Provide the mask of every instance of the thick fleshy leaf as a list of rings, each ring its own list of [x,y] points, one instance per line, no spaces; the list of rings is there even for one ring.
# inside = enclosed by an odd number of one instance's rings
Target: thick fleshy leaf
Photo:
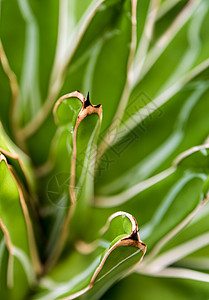
[[[78,214],[80,219],[85,219],[82,213],[86,214],[85,210],[90,201],[93,197],[93,189],[95,150],[95,145],[102,116],[102,109],[100,105],[94,106],[90,104],[88,95],[87,99],[79,92],[75,92],[61,97],[56,104],[54,110],[55,121],[58,125],[57,133],[53,142],[51,152],[47,162],[41,168],[37,169],[37,174],[41,175],[40,190],[43,190],[43,186],[48,186],[44,195],[42,191],[43,207],[43,213],[49,211],[49,214],[46,214],[45,223],[47,228],[48,242],[46,253],[47,257],[51,252],[53,257],[58,255],[68,235],[68,230],[69,224],[73,212],[75,215],[74,220]],[[82,229],[82,221],[80,221],[80,226],[74,226]]]
[[[146,245],[139,239],[137,223],[131,215],[123,212],[118,212],[111,216],[105,226],[102,230],[100,238],[92,244],[85,247],[78,244],[77,247],[83,251],[87,249],[87,253],[80,253],[74,250],[72,254],[64,258],[52,271],[47,277],[42,279],[40,286],[43,291],[32,299],[73,299],[77,298],[82,299],[89,299],[98,298],[117,280],[129,269],[135,264],[142,259],[146,251]]]
[[[25,199],[22,191],[11,171],[11,166],[9,166],[4,155],[0,153],[0,225],[2,234],[1,235],[1,275],[4,279],[1,283],[1,296],[7,299],[22,299],[28,291],[29,287],[35,283],[36,278],[36,274],[41,272],[41,267],[37,252],[33,229]]]
[[[150,5],[150,18],[148,17],[142,39],[131,68],[131,76],[129,82],[130,88],[126,95],[126,103],[128,102],[125,111],[121,111],[117,116],[118,120],[112,125],[111,132],[106,135],[99,148],[99,158],[106,151],[109,145],[113,145],[119,139],[144,120],[150,114],[150,110],[155,110],[166,102],[182,88],[195,74],[200,72],[200,69],[205,69],[208,65],[208,45],[206,41],[205,30],[208,11],[208,3],[204,1],[189,1],[179,12],[165,32],[162,32],[156,43],[154,43],[148,51],[148,47],[151,42],[158,24],[155,20],[160,1],[152,1],[152,5]],[[201,41],[205,47],[204,56],[199,60],[199,55],[201,51]],[[119,122],[121,124],[120,135],[117,130]],[[194,40],[193,37],[194,33],[193,28],[196,30]],[[169,18],[167,13],[167,19]]]
[[[45,160],[49,150],[50,140],[54,132],[52,123],[51,110],[58,96],[66,93],[72,90],[81,90],[85,93],[90,92],[95,101],[101,103],[107,111],[103,121],[103,130],[106,130],[111,121],[120,102],[126,82],[126,74],[133,56],[135,50],[136,2],[129,0],[119,0],[115,1],[109,0],[101,0],[99,1],[94,1],[90,4],[88,0],[79,5],[73,1],[70,3],[60,1],[59,29],[59,33],[54,63],[45,104],[40,110],[36,117],[31,120],[21,132],[22,139],[27,139],[27,145],[31,155],[34,159],[35,164],[41,164]],[[78,18],[73,23],[73,18],[71,18],[72,24],[69,24],[69,17],[71,17],[73,11],[71,5],[75,7],[75,11],[78,11]],[[36,139],[42,140],[44,135],[48,142],[41,143],[37,149]],[[111,60],[111,64],[105,64],[106,60]],[[85,5],[87,9],[84,11]]]
[[[10,141],[7,134],[28,154],[36,168],[38,207],[45,235],[40,249],[47,273],[40,280],[38,299],[52,299],[57,297],[98,299],[116,280],[125,275],[143,253],[135,246],[121,246],[109,251],[129,234],[129,242],[136,243],[138,232],[133,233],[126,213],[124,218],[117,215],[111,220],[109,229],[99,240],[99,244],[85,245],[98,237],[96,228],[100,228],[110,214],[120,210],[133,214],[140,222],[140,235],[148,245],[148,252],[143,262],[131,270],[140,273],[124,280],[123,285],[115,298],[126,298],[131,296],[145,299],[156,298],[187,298],[208,297],[208,288],[200,281],[208,283],[209,261],[208,208],[209,167],[208,148],[208,93],[209,53],[208,27],[209,5],[208,0],[149,0],[79,0],[41,1],[12,0],[1,2],[0,31],[1,38],[0,45],[0,117],[6,133],[0,127],[0,152],[4,154],[1,164],[1,182],[10,181],[10,188],[4,196],[0,234],[0,247],[1,297],[8,299],[23,299],[28,287],[22,288],[21,282],[27,281],[27,264],[10,248],[13,242],[26,253],[31,266],[34,261],[34,255],[31,251],[31,235],[25,236],[34,220],[33,214],[26,216],[25,199],[30,205],[35,198],[34,177],[30,175],[29,161]],[[101,114],[91,112],[96,108],[83,95],[81,101],[64,96],[57,102],[54,112],[56,126],[53,117],[53,105],[60,95],[79,89],[90,94],[94,101],[103,105],[104,115],[100,133]],[[11,280],[12,260],[14,260],[14,289],[4,289]],[[22,226],[15,225],[22,209]],[[8,204],[14,191],[15,206]],[[199,288],[190,289],[190,281]],[[23,231],[23,241],[21,245],[21,236],[18,230]],[[107,258],[102,266],[102,261],[107,253]],[[97,194],[93,202],[94,188]],[[9,214],[15,208],[14,217]],[[83,112],[85,117],[78,121]],[[167,277],[157,279],[152,276]],[[1,187],[0,194],[6,191]],[[37,266],[33,271],[35,277]],[[75,92],[76,97],[81,93]]]
[[[100,159],[109,146],[110,150],[105,155],[103,159],[105,166],[105,161],[114,161],[114,164],[110,164],[109,173],[106,179],[105,172],[101,179],[104,184],[108,179],[111,183],[113,175],[115,179],[118,175],[117,172],[121,173],[121,165],[126,171],[127,165],[123,162],[130,161],[129,166],[135,166],[145,149],[145,155],[149,154],[149,151],[160,146],[155,144],[148,145],[143,143],[144,139],[157,139],[160,144],[168,129],[172,130],[172,126],[166,126],[159,121],[164,118],[172,122],[172,118],[177,114],[180,103],[178,99],[182,99],[196,98],[197,101],[204,97],[204,94],[207,90],[207,76],[204,70],[208,70],[208,44],[206,40],[205,31],[207,21],[208,5],[207,1],[188,1],[187,5],[183,7],[174,19],[169,28],[158,37],[157,42],[150,46],[150,50],[143,55],[138,62],[138,54],[133,68],[133,73],[130,92],[127,96],[129,100],[125,111],[118,116],[120,120],[121,125],[118,129],[113,126],[106,136],[105,134],[98,150]],[[175,113],[170,118],[166,118],[167,114],[165,106],[168,101],[176,102]],[[155,127],[151,131],[153,134],[147,134],[149,127],[153,119],[156,119]],[[205,90],[201,92],[201,84],[196,81],[200,80],[205,82]],[[158,130],[162,126],[164,131],[159,133],[160,137],[154,134],[154,130]],[[152,13],[155,14],[158,7],[157,0],[153,9],[150,7]],[[189,145],[173,155],[175,156],[179,153],[196,144]],[[152,25],[149,21],[151,18],[147,20],[147,27],[151,30]],[[195,86],[187,84],[195,79]],[[172,140],[170,140],[170,144],[166,143],[167,149],[171,144]],[[140,149],[140,153],[133,155],[138,149]],[[144,46],[144,41],[142,38],[142,51]],[[204,140],[200,140],[195,143],[200,144]],[[145,30],[144,34],[146,38],[148,34]],[[157,22],[154,29],[158,28]],[[192,89],[194,93],[192,97],[191,93]],[[204,125],[202,130],[197,133],[204,131]],[[155,164],[158,160],[160,165],[160,160],[156,159]],[[194,27],[196,31],[194,35]],[[176,139],[176,143],[180,142]],[[203,56],[199,53],[204,53]]]
[[[198,252],[209,245],[208,226],[208,221],[207,217],[208,213],[208,193],[209,189],[208,180],[208,145],[201,145],[193,148],[180,155],[175,161],[173,167],[149,179],[134,186],[120,194],[109,197],[97,198],[103,206],[113,206],[108,212],[111,210],[124,208],[131,213],[135,213],[137,219],[141,220],[141,235],[144,241],[149,245],[148,250],[149,253],[139,268],[139,272],[151,274],[157,274],[164,268],[168,267],[174,263],[179,265],[183,261],[192,255],[198,258],[202,256]],[[94,218],[99,219],[104,214],[104,210],[98,210],[93,212]],[[205,250],[206,258],[209,253]],[[143,212],[139,209],[143,206]],[[123,205],[119,204],[124,201]]]
[[[128,298],[141,298],[146,300],[153,299],[159,300],[163,299],[168,299],[173,300],[177,299],[184,300],[189,299],[193,300],[202,299],[207,299],[209,295],[209,291],[208,282],[200,282],[192,280],[183,279],[167,278],[159,278],[134,274],[124,279],[120,282],[104,295],[101,299],[103,300],[108,299],[110,300],[115,299],[119,299],[124,300]],[[139,288],[132,288],[136,286]]]
[[[208,86],[204,71],[195,81],[191,82],[186,86],[166,103],[161,108],[157,107],[157,102],[146,109],[139,112],[137,116],[132,118],[130,124],[124,123],[123,128],[118,130],[118,137],[122,137],[116,144],[112,145],[101,159],[101,164],[100,168],[102,171],[98,173],[96,180],[97,193],[102,194],[115,194],[119,191],[125,190],[131,186],[152,176],[170,167],[172,162],[178,154],[194,146],[204,143],[208,136]],[[133,103],[130,109],[134,109],[135,105],[140,105],[140,100]],[[139,124],[132,132],[131,128],[132,124],[136,124],[139,120]],[[141,101],[147,101],[146,94],[142,94]],[[123,136],[125,130],[130,130],[129,134]],[[132,182],[128,179],[132,177]],[[144,116],[147,119],[143,120]]]

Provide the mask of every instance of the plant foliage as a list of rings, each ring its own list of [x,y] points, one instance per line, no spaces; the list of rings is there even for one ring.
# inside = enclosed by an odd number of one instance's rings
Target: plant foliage
[[[2,299],[14,300],[93,299],[126,299],[131,296],[146,299],[207,299],[209,295],[209,202],[209,117],[209,41],[208,37],[209,17],[209,2],[205,0],[66,0],[54,1],[1,0],[0,5],[0,294]]]

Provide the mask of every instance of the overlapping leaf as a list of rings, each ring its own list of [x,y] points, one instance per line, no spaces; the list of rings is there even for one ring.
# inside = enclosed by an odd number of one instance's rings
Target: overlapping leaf
[[[122,207],[136,215],[141,221],[141,235],[144,241],[149,245],[147,254],[142,264],[136,267],[136,271],[141,274],[152,276],[180,278],[185,278],[199,281],[208,282],[208,247],[209,243],[208,224],[208,145],[201,146],[192,148],[179,156],[175,161],[173,166],[169,169],[141,183],[136,185],[128,190],[112,197],[100,198],[101,203],[113,206],[117,204],[116,208],[111,209],[113,211]],[[94,218],[98,220],[102,215],[98,216],[102,211],[93,212]],[[128,202],[121,205],[119,200]],[[142,213],[140,207],[144,208]],[[110,209],[106,211],[109,213]]]
[[[126,79],[126,75],[129,56],[134,50],[134,45],[131,38],[135,38],[132,33],[136,15],[131,18],[132,10],[135,15],[135,5],[133,0],[133,9],[130,1],[116,1],[104,0],[91,2],[87,1],[76,2],[60,1],[58,34],[55,57],[50,80],[48,78],[49,66],[43,63],[43,57],[47,57],[46,61],[51,61],[51,51],[48,57],[43,46],[45,42],[41,37],[43,33],[39,30],[44,18],[44,9],[41,16],[36,16],[37,4],[32,3],[32,8],[27,4],[21,6],[21,0],[20,3],[21,11],[24,17],[28,10],[31,20],[27,19],[26,34],[33,31],[36,38],[33,42],[37,44],[33,48],[33,55],[28,53],[30,42],[30,37],[28,37],[24,60],[25,68],[22,73],[22,81],[24,86],[25,79],[30,69],[33,71],[30,75],[32,82],[26,86],[20,87],[20,91],[18,99],[18,108],[23,116],[25,128],[19,131],[19,139],[28,140],[26,144],[36,164],[43,163],[47,156],[49,149],[49,145],[55,130],[53,130],[53,119],[51,113],[54,104],[59,95],[62,95],[70,91],[79,89],[86,93],[89,91],[95,101],[101,103],[107,111],[104,117],[103,124],[103,130],[109,125],[116,109],[122,93]],[[39,71],[37,71],[45,66],[46,68],[41,73],[41,85],[48,82],[48,91],[40,92],[40,83],[37,78]],[[36,139],[43,141],[45,136],[45,142],[37,146]],[[28,111],[28,107],[33,104],[37,106]],[[107,59],[113,62],[107,66],[105,62]],[[42,63],[39,67],[37,63],[39,56]],[[54,13],[55,5],[54,3],[51,9],[51,13]],[[54,46],[54,35],[50,42]],[[41,52],[39,54],[39,37],[41,42],[40,47]],[[20,32],[24,32],[24,28],[19,28]],[[43,100],[47,100],[41,109]],[[3,30],[2,38],[6,35]],[[38,114],[34,117],[38,109]],[[43,73],[45,76],[43,80]],[[101,88],[103,92],[101,95]]]
[[[186,278],[175,298],[196,297],[188,292],[191,287],[191,279],[196,281],[194,289],[204,297],[209,295],[208,288],[197,280],[208,282],[208,152],[208,96],[209,44],[207,35],[209,8],[208,0],[162,1],[109,0],[89,1],[60,0],[59,4],[55,1],[42,3],[12,0],[1,2],[1,35],[0,54],[1,120],[10,134],[24,150],[28,151],[36,168],[41,215],[46,237],[43,257],[48,263],[46,270],[57,259],[67,238],[68,242],[61,261],[41,283],[42,292],[36,298],[47,299],[62,297],[75,298],[85,292],[87,298],[98,299],[106,289],[138,260],[135,247],[117,247],[108,257],[92,288],[91,280],[104,250],[106,254],[122,235],[132,232],[123,219],[112,220],[111,234],[104,245],[104,235],[98,247],[90,254],[83,255],[73,248],[77,239],[92,241],[97,235],[96,227],[101,227],[107,217],[116,210],[126,210],[140,220],[141,234],[148,246],[148,254],[142,264],[134,269],[142,275],[135,275],[123,282],[124,287],[141,283],[145,287],[153,283],[153,289],[140,289],[140,298],[161,297],[173,298],[172,284],[179,286],[180,281],[172,279],[159,280],[149,276],[173,277]],[[97,156],[95,155],[99,124],[98,116],[91,113],[79,123],[77,118],[85,105],[65,97],[58,101],[55,117],[58,127],[54,124],[52,109],[57,97],[78,89],[90,94],[94,101],[103,105],[104,115]],[[25,158],[11,143],[1,129],[0,150],[14,170],[17,177],[29,193],[34,193],[33,179],[25,171]],[[3,224],[1,231],[0,258],[1,273],[5,274],[10,254],[6,249],[9,241],[4,238],[6,230]],[[121,286],[116,289],[118,297],[125,298],[126,294]],[[95,182],[96,196],[93,203],[95,164],[97,169]],[[8,17],[16,23],[16,27],[8,25]],[[3,159],[0,166],[7,162]]]
[[[36,279],[36,275],[41,273],[41,266],[37,252],[36,243],[34,235],[33,228],[26,202],[25,201],[24,195],[11,170],[13,168],[8,163],[4,155],[1,152],[0,161],[0,216],[1,238],[1,253],[0,257],[1,261],[1,280],[0,292],[2,297],[6,299],[21,299],[28,293],[29,287],[35,284]],[[24,287],[22,284],[24,282]]]

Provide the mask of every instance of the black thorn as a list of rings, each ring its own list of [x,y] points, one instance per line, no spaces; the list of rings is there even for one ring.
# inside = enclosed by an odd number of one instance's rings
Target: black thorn
[[[86,107],[91,105],[89,98],[89,93],[88,91],[87,97],[84,103],[84,108],[86,108]]]
[[[133,241],[134,240],[138,241],[138,231],[136,228],[132,233],[130,237]]]
[[[89,101],[90,103],[89,96],[89,90],[87,96],[87,101]]]
[[[136,229],[126,238],[123,239],[129,239],[139,241],[138,234],[138,230]]]

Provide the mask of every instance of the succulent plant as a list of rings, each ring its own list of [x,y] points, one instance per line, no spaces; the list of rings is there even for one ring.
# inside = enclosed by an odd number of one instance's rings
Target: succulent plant
[[[209,137],[209,41],[208,37],[209,15],[209,2],[205,0],[154,0],[150,1],[130,0],[68,0],[52,1],[2,0],[0,4],[0,203],[0,295],[3,300],[106,299],[126,299],[130,297],[140,299],[209,299],[209,293]]]

